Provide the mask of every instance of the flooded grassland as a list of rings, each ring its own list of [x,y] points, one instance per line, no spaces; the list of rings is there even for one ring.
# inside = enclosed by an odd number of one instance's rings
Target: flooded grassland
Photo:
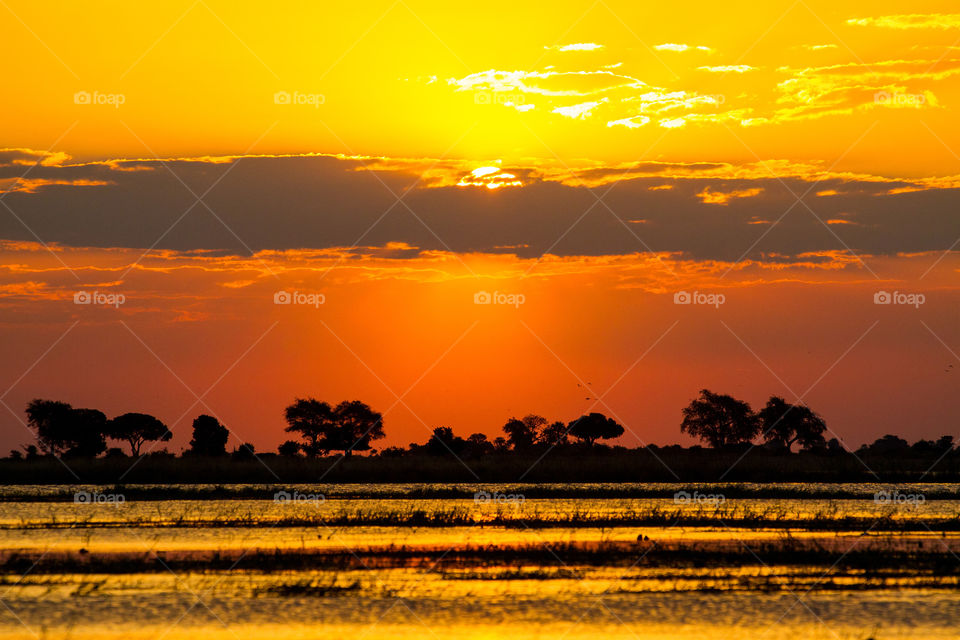
[[[8,487],[0,491],[0,638],[193,638],[199,632],[210,638],[418,637],[611,638],[956,638],[960,631],[960,496],[956,485],[728,485],[712,487],[657,485],[375,485],[304,486],[206,487]]]

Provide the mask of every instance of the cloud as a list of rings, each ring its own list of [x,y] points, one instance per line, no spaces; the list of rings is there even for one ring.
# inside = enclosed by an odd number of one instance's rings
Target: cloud
[[[656,45],[652,48],[659,51],[684,52],[693,50],[707,52],[713,52],[712,48],[705,46],[697,46],[685,44],[669,43],[664,43],[662,44]]]
[[[848,63],[799,69],[781,68],[791,76],[777,84],[778,98],[772,111],[744,118],[743,125],[771,124],[839,115],[848,115],[860,110],[883,108],[902,108],[923,109],[939,107],[939,101],[931,88],[934,84],[960,75],[960,60],[945,59],[940,61],[928,60],[887,60],[870,63]]]
[[[592,114],[593,110],[608,100],[605,98],[599,101],[587,102],[569,106],[555,108],[552,112],[571,118],[575,118],[584,119]]]
[[[758,187],[727,192],[712,191],[707,186],[704,190],[696,194],[704,204],[712,204],[727,205],[733,200],[741,198],[748,198],[757,196],[763,193],[763,188]]]
[[[524,257],[626,255],[651,249],[701,260],[734,260],[757,240],[757,220],[775,220],[793,205],[792,213],[772,228],[750,257],[757,259],[770,252],[789,257],[811,252],[845,249],[820,221],[793,201],[814,183],[818,192],[836,191],[831,197],[810,196],[811,207],[822,220],[844,219],[858,224],[843,225],[842,240],[858,253],[873,254],[943,250],[946,238],[960,237],[960,177],[904,179],[830,172],[818,165],[775,160],[749,164],[641,162],[612,165],[592,163],[574,169],[544,162],[515,166],[489,164],[490,172],[473,173],[485,167],[456,160],[369,158],[320,155],[165,160],[175,177],[158,161],[131,160],[38,167],[33,172],[50,183],[31,192],[12,191],[3,200],[29,228],[10,215],[0,216],[0,238],[15,244],[36,241],[36,236],[55,247],[96,247],[103,251],[132,250],[153,260],[167,252],[188,253],[206,268],[220,260],[246,260],[254,269],[273,252],[297,252],[352,262],[389,254],[400,259],[507,252]],[[108,184],[81,187],[59,183],[60,178],[100,180]],[[617,182],[598,207],[594,188]],[[490,180],[523,184],[512,188],[491,188]],[[191,192],[202,193],[217,184],[199,205]],[[219,281],[241,282],[252,278],[239,274]],[[644,225],[630,225],[628,220],[645,220]]]
[[[595,51],[604,48],[604,45],[593,43],[575,43],[564,45],[544,46],[544,49],[562,52],[581,51]]]
[[[456,91],[474,91],[515,92],[550,97],[587,97],[626,87],[639,88],[647,85],[637,78],[607,70],[581,71],[511,71],[492,69],[474,73],[461,78],[451,78],[446,81]]]
[[[757,68],[749,65],[722,65],[718,66],[701,66],[697,68],[700,70],[715,73],[738,73],[740,74],[757,70]]]
[[[944,56],[938,59],[894,59],[801,67],[764,68],[745,64],[691,66],[706,74],[732,75],[721,88],[704,76],[696,89],[678,79],[674,86],[656,86],[622,68],[619,62],[614,71],[609,64],[595,69],[559,70],[553,67],[533,71],[491,69],[446,81],[454,92],[472,92],[477,102],[489,102],[528,113],[553,114],[586,122],[593,121],[628,133],[649,123],[664,129],[717,125],[746,127],[767,127],[800,121],[850,116],[877,109],[940,109],[952,97],[953,87],[945,82],[960,75],[960,60]],[[708,46],[677,43],[662,43],[653,48],[664,51],[711,51]],[[834,43],[798,46],[811,51],[838,48]]]
[[[642,127],[650,122],[650,118],[645,116],[639,115],[617,120],[609,121],[607,123],[607,127],[622,126],[632,129]]]
[[[700,112],[705,115],[716,110],[725,101],[722,95],[704,95],[684,90],[671,90],[652,86],[633,76],[604,69],[577,71],[508,71],[491,69],[459,78],[451,78],[446,82],[457,92],[473,92],[477,101],[513,107],[521,111],[529,111],[535,107],[527,100],[534,95],[544,111],[574,119],[585,120],[597,115],[612,126],[638,128],[655,116],[662,116],[669,122],[660,125],[669,127],[671,121],[681,122],[676,115],[662,115],[674,111]],[[709,117],[689,118],[689,122],[709,122]]]
[[[59,165],[69,161],[70,157],[68,154],[60,152],[40,151],[22,148],[2,148],[0,151],[0,167],[4,168],[15,167],[21,167],[25,170],[34,165],[51,166]]]
[[[717,93],[709,94],[687,89],[674,89],[654,86],[628,73],[612,71],[608,65],[598,69],[560,71],[552,67],[535,71],[489,69],[462,77],[448,79],[447,84],[455,93],[471,92],[476,102],[511,107],[523,112],[535,110],[531,100],[536,99],[538,112],[554,114],[582,121],[596,119],[606,124],[608,128],[637,129],[652,121],[665,128],[675,128],[693,124],[725,122],[742,125],[746,119],[753,125],[763,123],[768,114],[755,114],[753,107],[745,106],[722,110],[726,97]],[[707,72],[741,74],[759,69],[748,65],[700,66]],[[683,48],[689,45],[669,45]]]
[[[949,29],[960,28],[960,14],[908,14],[890,15],[877,17],[857,18],[848,19],[847,24],[859,26],[871,26],[875,27],[901,30],[912,29]]]

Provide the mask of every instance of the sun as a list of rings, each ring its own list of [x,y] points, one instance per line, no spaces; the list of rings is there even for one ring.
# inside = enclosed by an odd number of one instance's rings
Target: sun
[[[523,186],[523,182],[515,174],[503,171],[498,166],[483,166],[474,169],[468,174],[462,177],[456,186],[467,187],[485,187],[488,189],[497,189],[505,187],[516,187]]]

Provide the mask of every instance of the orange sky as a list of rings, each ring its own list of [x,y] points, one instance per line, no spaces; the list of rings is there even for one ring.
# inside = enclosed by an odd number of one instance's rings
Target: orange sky
[[[265,15],[224,2],[201,0],[148,8],[104,2],[97,11],[14,2],[0,6],[0,36],[19,61],[7,71],[0,129],[0,401],[0,447],[28,442],[21,409],[33,396],[52,397],[114,413],[150,411],[174,427],[174,451],[187,444],[190,419],[201,412],[216,413],[239,438],[270,450],[282,440],[282,407],[297,395],[365,400],[386,414],[387,445],[423,441],[434,426],[496,434],[507,417],[532,412],[567,421],[590,409],[614,415],[628,428],[623,443],[678,441],[680,408],[704,386],[761,404],[771,394],[807,401],[851,445],[894,431],[912,439],[956,432],[951,409],[960,341],[956,253],[960,140],[955,103],[960,96],[960,18],[946,2],[919,2],[908,9],[891,2],[701,3],[682,9],[615,2],[487,5],[469,16],[447,3],[391,2],[335,7],[306,4]],[[274,304],[277,292],[297,293],[294,304]],[[481,292],[498,293],[492,304],[474,304]],[[694,304],[674,304],[679,292],[692,294]]]

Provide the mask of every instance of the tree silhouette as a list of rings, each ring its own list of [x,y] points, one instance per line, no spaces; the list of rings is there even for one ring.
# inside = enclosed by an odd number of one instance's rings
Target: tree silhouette
[[[759,421],[747,403],[726,395],[713,393],[704,388],[698,397],[682,410],[683,417],[681,431],[708,443],[711,447],[718,448],[750,442],[759,432]]]
[[[935,445],[938,451],[945,452],[949,452],[953,450],[954,444],[954,436],[950,435],[941,436],[936,442]]]
[[[529,414],[521,419],[513,418],[509,419],[502,429],[507,436],[507,440],[514,449],[522,451],[531,448],[538,438],[541,430],[547,423],[547,419],[539,415]]]
[[[438,427],[434,429],[430,438],[424,446],[425,452],[431,455],[447,455],[451,453],[458,456],[463,454],[468,446],[468,441],[455,435],[450,427]]]
[[[69,434],[70,414],[73,410],[70,404],[62,402],[38,399],[34,399],[27,406],[26,412],[28,425],[34,432],[40,449],[47,453],[58,456],[70,446]]]
[[[539,442],[546,445],[553,446],[561,446],[569,443],[569,434],[567,425],[561,421],[556,421],[542,428],[539,438]]]
[[[311,456],[318,456],[330,451],[343,451],[345,456],[350,457],[353,451],[369,451],[371,441],[385,437],[383,430],[382,415],[360,401],[344,401],[333,408],[327,403],[310,398],[297,400],[285,409],[285,417],[288,424],[286,431],[299,433],[307,442],[303,446],[304,452]]]
[[[473,433],[466,439],[467,445],[465,452],[467,456],[478,457],[494,452],[494,446],[485,434],[481,433]]]
[[[35,433],[39,445],[42,450],[53,455],[65,457],[95,457],[107,449],[104,434],[106,418],[102,412],[94,409],[74,409],[69,403],[35,399],[28,404],[26,411],[29,426]]]
[[[760,421],[764,439],[768,442],[776,442],[790,450],[794,443],[798,443],[805,449],[817,448],[825,445],[825,439],[823,434],[826,430],[826,424],[820,416],[804,405],[794,405],[777,396],[772,396],[762,410],[757,414]]]
[[[229,431],[215,417],[203,414],[197,417],[193,422],[193,436],[190,442],[190,453],[199,456],[221,456],[226,455],[226,446],[229,436]]]
[[[163,422],[151,415],[139,413],[127,413],[116,417],[107,422],[105,432],[110,439],[127,442],[130,446],[132,457],[139,457],[141,448],[145,441],[168,441],[172,439],[172,434]]]
[[[95,457],[107,449],[104,432],[107,420],[104,413],[95,409],[81,408],[73,410],[72,416],[77,434],[74,439],[74,446],[65,452],[64,456],[69,457],[73,456],[80,457]]]
[[[335,428],[325,437],[325,449],[332,451],[343,451],[346,457],[351,456],[353,451],[365,451],[371,449],[370,442],[385,437],[383,429],[382,415],[371,408],[362,401],[343,401],[335,407],[334,412]]]
[[[297,398],[290,406],[286,407],[284,414],[288,427],[284,430],[291,433],[298,433],[307,442],[301,446],[305,454],[314,457],[323,455],[329,448],[320,445],[325,444],[327,435],[335,428],[333,410],[329,404],[311,398],[307,399]]]
[[[586,443],[591,447],[597,439],[611,439],[621,436],[624,432],[624,428],[615,421],[599,413],[594,412],[580,417],[570,423],[568,429],[569,434]]]

